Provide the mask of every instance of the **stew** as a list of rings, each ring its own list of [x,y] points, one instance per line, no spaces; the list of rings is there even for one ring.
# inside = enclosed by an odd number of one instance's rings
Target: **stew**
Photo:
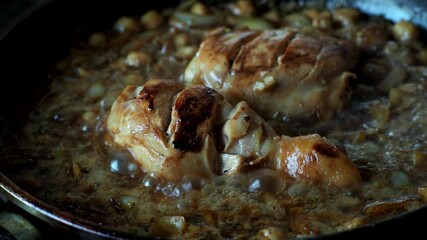
[[[109,31],[93,33],[69,51],[68,56],[56,64],[48,92],[31,112],[27,124],[13,137],[20,143],[6,147],[1,150],[2,167],[7,176],[28,192],[61,210],[108,227],[140,236],[194,239],[276,239],[327,234],[352,229],[422,207],[427,200],[427,52],[422,29],[408,21],[392,22],[380,16],[372,16],[351,8],[328,9],[322,6],[302,6],[292,3],[269,2],[261,7],[255,2],[240,0],[212,6],[193,1],[182,2],[175,8],[142,12],[140,16],[121,16]],[[170,143],[167,153],[173,151],[180,163],[189,163],[182,156],[202,157],[219,165],[208,170],[190,164],[173,166],[167,170],[154,146]],[[276,151],[302,152],[302,157],[313,165],[288,160],[272,165],[271,149],[280,141]],[[146,108],[149,115],[149,125],[138,124],[143,117],[121,112],[127,107],[132,113],[143,101],[155,104]],[[145,128],[157,124],[167,139],[163,142]],[[308,159],[307,155],[319,153],[327,157],[325,170],[319,170],[324,157]],[[239,136],[236,132],[250,120],[254,127]],[[207,132],[201,137],[197,127],[204,123],[211,118]],[[115,126],[115,116],[127,118],[126,124]],[[166,101],[169,108],[156,108]],[[119,135],[127,126],[129,135]],[[189,114],[190,105],[199,107]],[[175,116],[179,125],[171,127]],[[211,94],[200,98],[200,91]],[[295,149],[285,150],[294,143]],[[197,100],[188,103],[195,95]],[[180,125],[184,132],[176,130]]]

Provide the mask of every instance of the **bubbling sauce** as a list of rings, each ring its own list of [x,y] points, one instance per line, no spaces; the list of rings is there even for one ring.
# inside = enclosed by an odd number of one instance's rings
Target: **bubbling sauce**
[[[355,228],[424,206],[427,199],[427,47],[422,38],[422,29],[409,22],[392,22],[378,16],[369,16],[356,9],[344,8],[333,9],[306,7],[293,4],[267,5],[259,11],[251,1],[240,1],[209,6],[199,2],[183,2],[179,7],[162,11],[152,10],[141,12],[141,16],[123,16],[113,24],[111,31],[94,33],[80,45],[70,50],[69,55],[57,64],[48,97],[41,99],[18,135],[19,145],[2,150],[2,158],[8,168],[6,175],[36,197],[64,211],[104,226],[136,235],[184,239],[254,239],[258,237],[264,239],[289,238],[327,234]],[[308,121],[292,122],[283,115],[269,121],[278,133],[292,136],[317,133],[341,144],[361,173],[363,181],[358,188],[339,188],[303,180],[297,181],[267,169],[197,180],[186,177],[177,182],[162,181],[145,172],[135,161],[129,151],[116,145],[106,129],[106,122],[113,102],[126,85],[142,85],[151,78],[175,79],[182,82],[185,68],[193,57],[206,34],[219,27],[260,30],[287,27],[291,27],[305,31],[322,31],[334,36],[352,41],[361,49],[361,58],[354,71],[358,79],[351,82],[352,97],[340,113],[332,119],[318,122]]]

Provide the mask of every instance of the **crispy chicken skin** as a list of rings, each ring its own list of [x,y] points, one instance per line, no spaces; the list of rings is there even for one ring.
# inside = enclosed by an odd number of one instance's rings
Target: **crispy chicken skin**
[[[162,80],[150,80],[143,87],[127,86],[113,104],[108,120],[108,128],[113,136],[116,143],[129,149],[133,156],[141,165],[143,169],[161,179],[172,180],[178,180],[184,175],[197,178],[204,178],[216,172],[215,168],[216,151],[213,141],[209,135],[210,126],[218,104],[222,97],[211,89],[200,87],[195,87],[183,90],[183,85],[176,81]],[[203,114],[199,115],[202,110]]]
[[[294,137],[281,136],[280,140],[277,141],[276,149],[271,153],[275,155],[272,159],[275,168],[285,172],[292,177],[299,179],[306,178],[318,182],[325,182],[337,186],[350,186],[361,181],[360,173],[357,169],[344,153],[335,146],[329,143],[317,133],[309,135]]]
[[[353,186],[361,181],[360,174],[347,155],[318,135],[311,135],[296,137],[278,136],[272,128],[244,101],[238,103],[234,107],[213,89],[202,85],[196,85],[184,89],[180,82],[164,80],[150,80],[143,87],[127,86],[113,105],[108,120],[108,128],[118,145],[128,148],[144,170],[165,181],[179,181],[182,177],[203,178],[218,174],[232,174],[262,168],[273,169],[295,179],[304,179],[341,187]]]
[[[340,111],[345,103],[345,99],[349,98],[348,81],[356,76],[348,71],[357,63],[359,55],[358,48],[350,42],[334,38],[321,33],[300,32],[290,29],[279,29],[260,32],[254,31],[238,31],[234,32],[216,31],[207,37],[202,43],[197,53],[186,69],[184,78],[187,86],[197,84],[202,84],[215,89],[234,105],[242,100],[246,101],[255,111],[265,118],[270,119],[274,117],[293,119],[298,119],[315,116],[320,119],[328,119]]]

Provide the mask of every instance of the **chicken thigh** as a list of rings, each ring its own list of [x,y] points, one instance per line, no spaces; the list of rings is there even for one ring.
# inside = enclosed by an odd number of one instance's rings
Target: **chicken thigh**
[[[116,143],[129,149],[133,156],[146,172],[152,173],[158,178],[168,180],[178,180],[183,176],[198,178],[205,178],[216,172],[215,161],[217,153],[209,132],[217,106],[222,97],[210,88],[195,87],[184,90],[183,85],[176,81],[170,80],[150,80],[143,86],[127,86],[113,104],[107,123],[108,128]]]
[[[346,99],[350,97],[348,86],[349,79],[356,78],[354,74],[348,72],[357,62],[359,54],[357,46],[348,41],[339,39],[317,32],[301,32],[291,29],[277,29],[260,32],[256,31],[237,31],[233,32],[217,31],[208,36],[201,44],[199,50],[186,69],[184,76],[187,86],[201,84],[213,88],[224,95],[225,99],[236,105],[241,100],[246,101],[256,112],[266,119],[276,118],[297,120],[309,117],[323,120],[330,118],[342,109]]]

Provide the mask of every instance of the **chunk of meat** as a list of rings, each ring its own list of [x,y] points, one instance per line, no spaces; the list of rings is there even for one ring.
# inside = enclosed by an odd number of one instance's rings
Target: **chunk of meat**
[[[284,136],[278,136],[270,126],[245,102],[239,102],[230,113],[227,120],[222,128],[222,140],[225,144],[222,155],[222,173],[231,174],[253,168],[267,167],[272,169],[276,169],[295,179],[308,179],[312,181],[329,184],[340,187],[345,187],[357,185],[362,179],[358,170],[346,154],[318,134],[314,134],[294,137]]]
[[[168,180],[178,180],[184,175],[197,178],[204,178],[215,173],[216,148],[209,134],[210,126],[218,104],[222,97],[212,90],[204,87],[194,87],[183,91],[183,85],[176,81],[160,80],[150,80],[143,87],[131,86],[126,87],[113,105],[108,120],[108,128],[113,136],[116,143],[129,149],[133,156],[141,165],[145,171],[152,173],[158,178]],[[204,114],[199,115],[202,109]],[[176,100],[174,105],[175,96]]]
[[[246,102],[240,102],[228,113],[227,120],[221,128],[221,141],[224,145],[221,156],[222,157],[221,168],[221,173],[232,174],[237,172],[246,171],[247,168],[260,167],[266,167],[265,159],[275,145],[274,137],[278,135],[275,132]]]
[[[150,80],[143,87],[128,86],[113,104],[108,121],[108,128],[117,144],[127,147],[145,170],[166,181],[178,181],[185,176],[192,178],[206,178],[216,174],[224,174],[228,175],[264,168],[280,171],[287,176],[299,179],[305,179],[341,187],[356,185],[361,179],[358,170],[343,152],[318,135],[311,135],[296,137],[278,136],[273,129],[244,101],[238,103],[234,107],[213,89],[202,85],[197,85],[185,88],[179,82],[163,80]]]
[[[353,186],[362,180],[358,170],[349,159],[345,153],[332,144],[328,143],[327,140],[316,134],[311,135],[293,137],[281,136],[277,143],[276,149],[273,153],[272,162],[275,168],[283,171],[292,177],[299,179],[303,178],[318,182],[322,182],[341,187]]]
[[[243,99],[262,116],[269,119],[278,117],[292,119],[299,119],[314,116],[321,119],[329,119],[342,109],[346,99],[350,97],[348,86],[349,79],[356,77],[348,71],[358,62],[359,53],[358,48],[351,42],[334,38],[318,32],[310,33],[287,29],[260,31],[217,32],[207,37],[201,44],[199,50],[186,69],[184,78],[187,85],[202,84],[215,89],[234,105]]]

